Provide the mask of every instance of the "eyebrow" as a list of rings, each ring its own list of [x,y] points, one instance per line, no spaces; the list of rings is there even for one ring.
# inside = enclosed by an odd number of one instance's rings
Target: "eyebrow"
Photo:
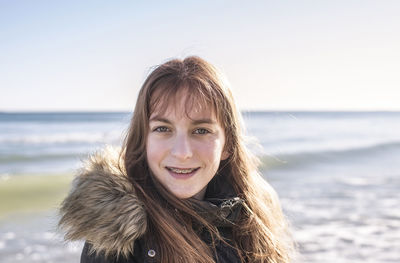
[[[192,120],[192,124],[194,125],[203,124],[216,124],[217,122],[213,120],[208,118],[203,118],[205,119],[196,119]],[[155,116],[151,118],[150,118],[149,122],[155,121],[164,122],[170,124],[172,124],[173,123],[169,120],[165,118],[159,116]]]

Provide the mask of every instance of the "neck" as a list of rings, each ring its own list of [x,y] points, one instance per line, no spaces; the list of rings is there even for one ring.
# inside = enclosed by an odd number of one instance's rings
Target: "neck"
[[[207,187],[206,185],[205,187],[192,197],[193,198],[199,200],[204,200],[205,195]]]

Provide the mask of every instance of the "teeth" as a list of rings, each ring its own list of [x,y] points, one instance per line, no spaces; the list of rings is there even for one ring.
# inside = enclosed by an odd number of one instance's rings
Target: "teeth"
[[[182,174],[185,173],[190,173],[194,171],[195,169],[196,168],[190,169],[179,169],[168,167],[168,169],[176,173]]]

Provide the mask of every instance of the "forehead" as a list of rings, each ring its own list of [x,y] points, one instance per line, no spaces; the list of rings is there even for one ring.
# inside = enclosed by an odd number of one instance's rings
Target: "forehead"
[[[185,97],[180,99],[175,103],[169,103],[162,107],[156,107],[149,118],[153,118],[154,116],[163,117],[172,117],[178,119],[187,118],[192,120],[207,119],[216,120],[216,116],[214,111],[211,106],[200,104],[201,103],[192,104],[186,103]]]
[[[157,116],[164,117],[168,115],[172,115],[177,118],[202,119],[217,119],[218,117],[215,112],[215,108],[212,104],[208,99],[198,95],[199,94],[191,93],[186,89],[180,89],[179,91],[173,94],[156,94],[152,96],[150,108],[150,118]]]

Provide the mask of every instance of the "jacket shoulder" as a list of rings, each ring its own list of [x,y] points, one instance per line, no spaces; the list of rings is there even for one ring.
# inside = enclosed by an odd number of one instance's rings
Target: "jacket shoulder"
[[[86,241],[83,248],[81,255],[80,263],[145,263],[147,262],[144,256],[145,251],[143,248],[142,242],[140,240],[136,240],[134,246],[134,253],[129,255],[128,257],[120,255],[119,257],[111,256],[105,256],[104,252],[97,253],[94,251],[92,251],[92,245]]]

